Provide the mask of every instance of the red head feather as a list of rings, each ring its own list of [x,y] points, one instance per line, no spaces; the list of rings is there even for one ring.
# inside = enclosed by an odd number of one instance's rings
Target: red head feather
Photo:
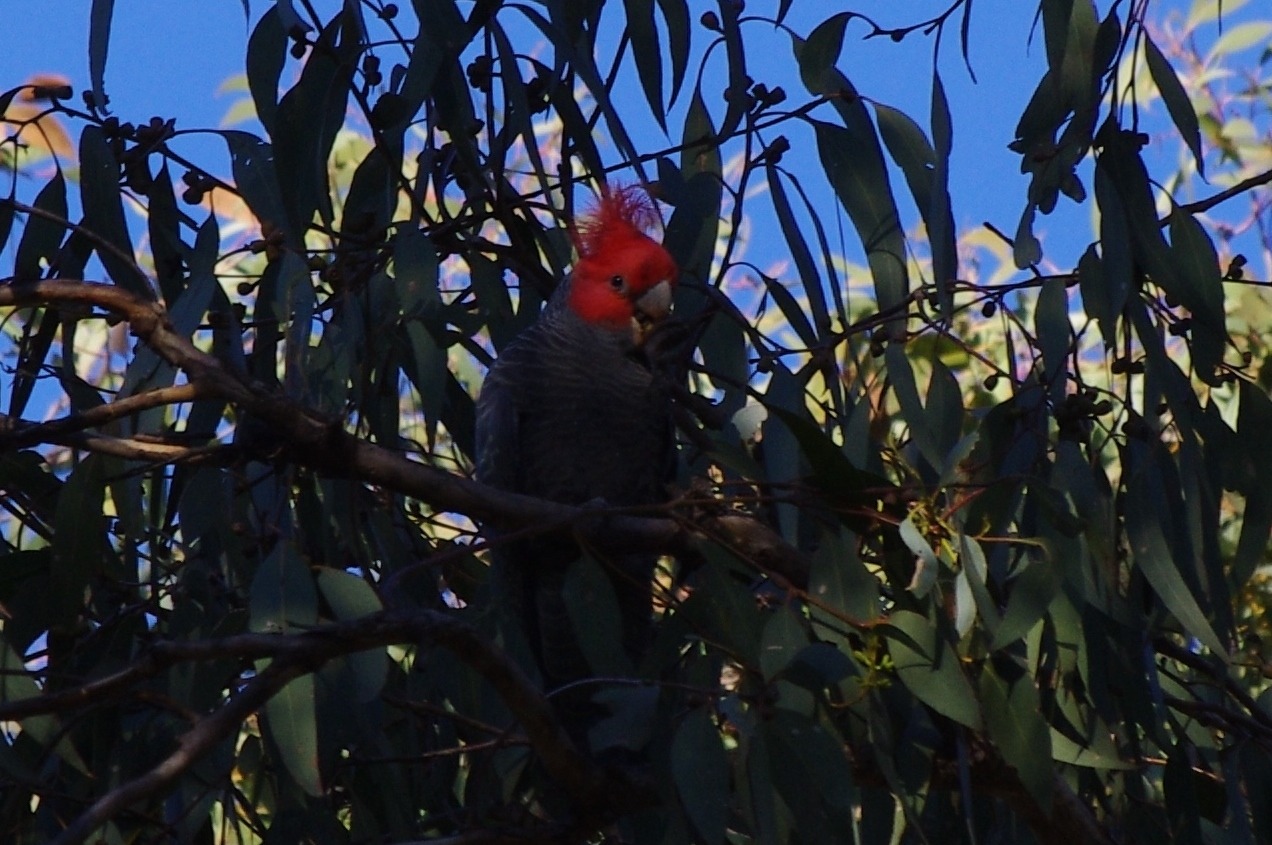
[[[596,206],[573,226],[572,236],[579,254],[572,276],[569,303],[575,312],[586,320],[619,328],[628,327],[635,315],[634,302],[661,282],[674,283],[678,271],[669,253],[645,233],[658,223],[658,215],[652,201],[640,186],[628,185],[604,190]]]

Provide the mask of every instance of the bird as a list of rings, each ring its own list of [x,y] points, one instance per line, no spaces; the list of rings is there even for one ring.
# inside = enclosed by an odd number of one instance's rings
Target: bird
[[[671,384],[647,354],[646,344],[668,320],[679,269],[669,252],[649,234],[659,219],[650,196],[638,184],[603,188],[594,206],[570,227],[577,258],[534,322],[502,349],[484,379],[476,405],[475,466],[477,480],[491,487],[570,505],[645,506],[666,502],[676,460]],[[579,639],[590,632],[573,630],[564,591],[567,572],[583,551],[568,530],[502,540],[493,535],[490,570],[492,604],[499,618],[521,630],[548,694],[593,675]],[[651,587],[657,556],[652,553],[606,549],[597,554],[617,599],[622,649],[634,667],[648,648],[652,627]],[[575,689],[553,699],[569,731],[582,735],[601,714],[589,701],[592,691]]]

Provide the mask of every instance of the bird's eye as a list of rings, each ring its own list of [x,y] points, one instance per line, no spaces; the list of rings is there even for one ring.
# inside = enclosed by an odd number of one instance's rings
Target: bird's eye
[[[609,281],[610,286],[613,290],[621,292],[625,290],[626,284],[624,277],[621,275],[613,275]]]

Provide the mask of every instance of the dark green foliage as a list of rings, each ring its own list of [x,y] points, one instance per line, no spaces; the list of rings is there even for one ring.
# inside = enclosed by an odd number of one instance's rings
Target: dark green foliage
[[[1272,841],[1269,538],[1272,528],[1271,302],[1266,211],[1233,224],[1220,207],[1233,198],[1267,204],[1266,151],[1237,131],[1189,49],[1213,12],[1195,3],[1186,38],[1137,18],[1146,5],[1041,0],[1038,17],[1046,67],[1011,141],[1028,186],[985,172],[986,190],[1022,191],[1008,244],[967,227],[951,176],[966,126],[947,95],[981,21],[968,0],[895,28],[813,2],[485,2],[337,3],[321,21],[308,3],[276,2],[254,21],[244,66],[255,122],[216,132],[219,155],[189,163],[164,118],[136,128],[109,113],[107,58],[113,3],[91,4],[88,110],[44,90],[38,119],[7,91],[0,163],[15,180],[0,205],[6,415],[0,427],[0,842],[866,842]],[[667,371],[678,389],[679,463],[672,504],[654,509],[555,509],[471,484],[475,397],[488,364],[528,325],[572,262],[571,223],[602,184],[647,181],[681,272]],[[571,529],[581,544],[627,542],[669,554],[658,580],[655,642],[639,662],[620,647],[615,595],[596,554],[564,574],[563,602],[596,677],[579,682],[602,710],[581,753],[556,726],[528,647],[490,598],[482,522],[499,523],[502,537]],[[901,41],[941,35],[944,68],[909,68],[911,84],[931,84],[924,114],[908,115],[853,83],[845,43],[861,34]],[[1230,96],[1257,138],[1268,131],[1267,62],[1233,66],[1248,20],[1205,58],[1259,84]],[[1073,255],[1052,254],[1039,224],[1064,198],[1096,208],[1095,241]],[[46,119],[72,128],[79,162],[38,159]],[[1146,146],[1150,130],[1179,148],[1178,175]],[[1201,170],[1231,191],[1189,195]],[[989,243],[1011,258],[994,274]]]

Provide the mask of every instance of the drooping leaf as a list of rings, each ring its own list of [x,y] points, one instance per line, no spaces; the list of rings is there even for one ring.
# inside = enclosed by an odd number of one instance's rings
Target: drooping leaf
[[[1022,637],[1044,616],[1060,585],[1060,576],[1054,563],[1041,558],[1032,558],[1024,569],[1011,583],[1007,605],[990,647],[994,649],[1004,648]]]
[[[1155,466],[1157,458],[1144,454],[1132,467],[1127,481],[1126,510],[1126,529],[1133,559],[1164,604],[1177,619],[1187,634],[1197,638],[1217,655],[1226,658],[1227,651],[1181,575],[1178,567],[1185,564],[1184,560],[1177,561],[1166,538],[1167,533],[1161,522],[1170,511],[1162,502],[1161,473]]]
[[[968,678],[963,671],[957,654],[928,620],[912,611],[895,611],[883,631],[887,632],[890,653],[901,681],[916,697],[934,710],[970,728],[979,730],[982,722],[979,706]]]
[[[931,121],[935,157],[929,202],[920,207],[927,227],[929,244],[932,254],[932,271],[940,313],[948,319],[953,310],[953,293],[950,286],[958,277],[958,256],[952,203],[949,191],[950,163],[953,146],[953,124],[943,84],[934,64]],[[964,56],[970,72],[970,59],[967,54],[966,31],[971,5],[970,0],[964,8]]]
[[[282,70],[285,63],[288,40],[281,18],[280,7],[274,5],[264,13],[253,30],[247,46],[246,69],[248,83],[258,120],[269,134],[273,134],[278,103],[278,89]]]
[[[302,790],[310,796],[321,796],[324,790],[323,781],[319,766],[318,733],[314,694],[315,687],[313,674],[305,674],[287,683],[265,706],[265,725],[278,751],[285,770]]]
[[[708,710],[704,708],[696,708],[687,715],[677,730],[671,746],[671,765],[677,793],[685,812],[702,841],[714,845],[724,842],[728,814],[729,776],[728,763],[719,733]]]
[[[287,215],[285,229],[293,239],[302,239],[316,211],[329,226],[333,217],[328,185],[327,160],[337,133],[344,122],[346,104],[360,46],[357,26],[346,11],[325,27],[311,50],[299,80],[279,101],[272,136],[277,182]]]
[[[566,574],[562,588],[562,598],[577,642],[593,673],[598,676],[631,676],[634,670],[628,657],[623,650],[622,614],[614,586],[601,563],[592,558],[584,556],[572,564]]]
[[[1042,715],[1033,677],[1023,671],[1010,680],[1002,676],[989,664],[980,677],[980,696],[984,709],[986,728],[1005,760],[1015,769],[1034,800],[1044,812],[1050,812],[1054,787],[1050,730]]]
[[[841,127],[819,121],[815,123],[818,151],[824,171],[852,222],[866,254],[874,283],[880,313],[899,314],[909,292],[909,281],[905,255],[905,242],[878,140],[868,115],[858,101],[859,112],[853,112],[856,118],[850,127]],[[890,337],[899,338],[904,326],[904,320],[894,319],[888,322]]]
[[[383,609],[382,603],[372,587],[362,578],[350,572],[322,566],[317,573],[317,584],[323,598],[340,621],[356,620],[378,612]],[[371,702],[378,696],[385,682],[388,669],[388,656],[383,647],[349,655],[346,659],[350,666],[355,684],[353,699],[360,703]]]
[[[1149,35],[1145,32],[1142,42],[1144,46],[1146,62],[1151,76],[1177,129],[1192,153],[1199,173],[1204,176],[1204,159],[1202,154],[1199,121],[1188,95],[1173,68]]]
[[[95,126],[87,126],[81,133],[79,150],[80,162],[81,201],[85,216],[85,226],[94,233],[94,246],[103,265],[114,283],[145,298],[153,298],[154,294],[149,282],[132,257],[132,242],[124,216],[119,180],[120,170],[101,129]]]
[[[36,196],[33,206],[46,214],[30,214],[18,245],[15,261],[14,277],[18,281],[28,281],[40,278],[42,274],[42,264],[47,265],[53,262],[66,230],[67,206],[65,183],[62,173],[58,171]]]
[[[813,321],[812,329],[801,333],[809,335],[806,340],[810,347],[815,345],[818,338],[830,330],[830,319],[825,297],[824,283],[802,231],[795,218],[776,166],[769,162],[765,166],[767,181],[775,212],[808,301]],[[795,309],[799,315],[791,323],[798,329],[807,325],[808,320],[801,309]]]
[[[1053,402],[1058,402],[1064,398],[1068,366],[1068,353],[1070,348],[1072,331],[1068,314],[1068,303],[1065,284],[1062,279],[1054,278],[1044,281],[1038,297],[1035,314],[1035,329],[1044,366],[1044,382],[1049,385],[1049,392]]]
[[[658,5],[662,11],[668,35],[667,53],[671,66],[671,79],[668,105],[674,104],[685,80],[689,61],[692,31],[687,0],[658,0]]]
[[[83,607],[90,581],[101,569],[106,550],[106,526],[103,503],[106,490],[106,461],[101,455],[90,455],[75,466],[60,493],[54,518],[53,556],[50,583],[53,612],[51,620],[55,626],[71,626]]]
[[[107,104],[105,89],[104,76],[110,37],[110,32],[113,15],[114,0],[93,0],[90,15],[89,50],[89,65],[90,81],[94,103],[98,109],[104,110]]]
[[[654,16],[654,0],[624,0],[628,36],[631,40],[633,53],[641,85],[647,102],[659,126],[666,132],[666,116],[662,93],[662,52],[659,35]]]

